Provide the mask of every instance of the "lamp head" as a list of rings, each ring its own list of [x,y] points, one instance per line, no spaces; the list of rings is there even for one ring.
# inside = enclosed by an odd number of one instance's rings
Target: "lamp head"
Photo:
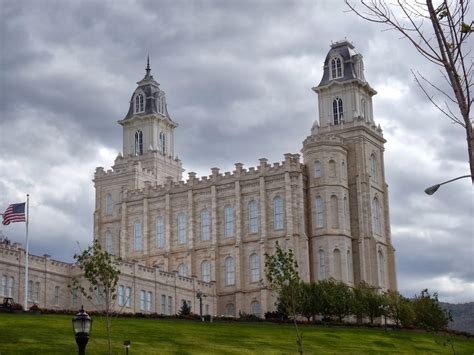
[[[72,321],[73,323],[73,329],[76,335],[81,333],[87,335],[89,335],[91,330],[92,320],[90,316],[84,311],[83,306],[81,306],[81,310],[75,316]]]
[[[429,195],[432,195],[439,189],[440,185],[441,184],[437,184],[432,186],[431,186],[425,189],[424,192]]]

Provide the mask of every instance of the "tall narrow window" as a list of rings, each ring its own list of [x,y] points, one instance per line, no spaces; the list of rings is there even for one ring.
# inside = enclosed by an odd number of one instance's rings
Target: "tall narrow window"
[[[378,253],[379,274],[379,283],[381,287],[385,287],[385,261],[384,256],[381,250],[379,250]]]
[[[105,250],[110,254],[112,254],[112,234],[110,230],[108,230],[106,231],[105,240]]]
[[[178,270],[178,275],[183,277],[187,277],[187,268],[186,264],[182,263],[180,265],[179,263]]]
[[[28,301],[33,302],[34,286],[33,280],[32,282],[31,279],[28,283]]]
[[[139,113],[144,111],[145,105],[144,101],[144,97],[142,93],[137,94],[139,95],[135,95],[135,113]]]
[[[0,291],[2,296],[6,297],[7,295],[7,277],[8,276],[4,275],[2,277],[2,282]]]
[[[366,102],[363,98],[361,101],[361,115],[363,118],[367,118],[366,107]]]
[[[210,220],[209,211],[205,208],[201,213],[201,240],[204,241],[208,241],[210,238]]]
[[[113,202],[111,194],[107,194],[106,197],[106,215],[112,215],[113,211]]]
[[[260,263],[258,254],[255,253],[250,255],[250,281],[253,282],[259,282],[260,280]]]
[[[227,257],[225,260],[225,284],[228,285],[234,285],[235,283],[235,268],[234,259],[231,257]]]
[[[321,177],[321,165],[319,161],[315,161],[314,166],[314,174],[316,178]]]
[[[186,213],[182,212],[178,214],[178,243],[181,244],[186,244],[187,240],[187,222]]]
[[[257,301],[252,301],[250,305],[250,313],[254,316],[259,317],[261,316],[261,312],[260,303]]]
[[[10,297],[14,298],[14,277],[10,277],[8,281],[8,297]]]
[[[143,311],[145,310],[145,296],[146,294],[144,290],[141,290],[140,293],[140,310]]]
[[[276,196],[273,201],[274,222],[274,230],[279,230],[283,229],[284,225],[284,221],[283,220],[284,216],[283,211],[283,204],[282,199],[280,196]]]
[[[54,304],[55,306],[59,306],[59,290],[60,292],[59,286],[55,286],[54,293]]]
[[[332,177],[336,177],[336,164],[334,160],[330,160],[328,164],[329,170],[329,176]]]
[[[172,296],[168,296],[168,302],[167,306],[168,314],[171,315],[173,311],[173,298]]]
[[[327,278],[325,254],[324,250],[320,249],[319,252],[319,279],[322,280],[326,279]]]
[[[142,155],[143,153],[143,132],[139,130],[135,132],[135,154],[136,155]]]
[[[140,221],[136,221],[134,224],[134,250],[137,251],[142,251],[142,228],[141,223]]]
[[[335,125],[340,125],[343,119],[343,103],[342,99],[338,98],[337,98],[333,100],[333,124]]]
[[[228,237],[232,236],[234,232],[234,221],[233,210],[232,206],[229,205],[224,208],[224,220],[225,236]]]
[[[162,155],[166,155],[166,135],[162,130],[160,133],[160,150]]]
[[[339,281],[342,281],[342,268],[341,253],[339,249],[334,249],[333,253],[334,269],[334,278]]]
[[[71,290],[72,294],[72,306],[75,307],[77,306],[78,297],[77,293],[77,289],[73,289]]]
[[[374,154],[371,154],[370,159],[370,173],[372,177],[372,179],[377,180],[377,162],[376,158]]]
[[[332,221],[331,226],[334,229],[338,229],[339,227],[339,222],[338,205],[338,201],[337,196],[333,195],[331,197],[331,223]]]
[[[375,233],[380,234],[381,234],[381,214],[379,201],[377,197],[375,197],[372,202],[372,210],[373,228]]]
[[[344,226],[343,226],[345,230],[349,230],[349,222],[348,201],[346,196],[345,195],[343,202],[343,213],[344,211],[343,220]]]
[[[125,292],[125,306],[127,307],[131,307],[131,289],[130,287],[126,287]]]
[[[121,284],[118,288],[118,304],[119,306],[123,306],[124,304],[124,286],[122,285]]]
[[[206,260],[204,260],[201,264],[201,276],[202,280],[206,282],[210,282],[211,278],[210,269],[210,262]]]
[[[248,205],[249,215],[249,233],[257,233],[258,231],[258,216],[257,205],[256,201],[252,200],[253,201],[250,201]]]
[[[315,199],[315,211],[316,227],[323,227],[324,225],[324,207],[322,199],[319,195]]]
[[[153,296],[151,291],[149,291],[147,292],[146,303],[146,310],[149,312],[153,311],[152,310],[152,300]]]
[[[333,58],[331,61],[331,78],[334,79],[342,77],[342,63],[340,58]]]
[[[350,250],[348,250],[347,253],[347,263],[346,261],[347,267],[347,278],[349,282],[353,282],[353,268],[352,255]]]
[[[34,303],[38,304],[40,301],[40,283],[38,282],[35,283],[34,294],[34,300],[33,298]]]
[[[164,220],[162,216],[158,216],[156,220],[156,247],[159,248],[164,248],[165,246],[165,229]]]
[[[166,299],[166,295],[161,295],[161,297],[160,310],[161,314],[165,314],[167,313],[166,306],[167,304]]]

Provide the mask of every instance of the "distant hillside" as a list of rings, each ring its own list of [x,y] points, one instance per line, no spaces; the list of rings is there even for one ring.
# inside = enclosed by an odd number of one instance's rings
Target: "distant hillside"
[[[474,302],[472,302],[461,304],[455,304],[440,302],[440,305],[445,309],[451,312],[453,318],[453,322],[449,326],[450,329],[467,332],[474,334]]]

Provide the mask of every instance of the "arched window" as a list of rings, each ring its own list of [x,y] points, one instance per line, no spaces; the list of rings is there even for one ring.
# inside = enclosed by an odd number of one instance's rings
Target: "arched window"
[[[143,153],[143,135],[142,131],[139,130],[135,132],[135,155],[142,155]]]
[[[178,244],[186,244],[187,240],[187,230],[186,232],[187,226],[186,215],[184,212],[180,212],[182,213],[179,213],[177,218],[178,228]]]
[[[162,130],[160,133],[160,151],[162,155],[166,155],[166,135]]]
[[[375,197],[372,202],[372,210],[373,228],[375,233],[380,234],[382,229],[381,226],[381,216],[380,205],[379,201],[377,197]]]
[[[330,160],[328,164],[329,168],[329,177],[336,177],[336,164],[334,160]]]
[[[178,275],[180,276],[187,277],[187,267],[184,263],[180,263],[182,264],[179,264],[178,269]]]
[[[227,286],[230,285],[234,285],[235,283],[235,268],[234,259],[231,257],[227,257],[225,260],[225,283]]]
[[[201,240],[204,241],[208,241],[210,238],[210,222],[209,211],[205,208],[201,213]]]
[[[250,201],[248,205],[249,221],[249,233],[257,233],[258,231],[258,216],[257,205],[256,201],[252,200],[253,201]]]
[[[345,195],[343,202],[343,214],[344,212],[343,219],[343,226],[345,230],[349,230],[349,224],[348,207],[348,201],[346,196]]]
[[[146,305],[146,310],[150,312],[152,311],[152,297],[153,299],[152,292],[150,291],[147,292]]]
[[[334,125],[338,125],[342,122],[343,118],[343,102],[341,98],[337,98],[333,100],[333,123]]]
[[[342,267],[341,254],[340,250],[336,248],[333,252],[334,268],[334,278],[339,281],[342,281]]]
[[[210,282],[211,278],[211,273],[210,262],[206,260],[204,260],[201,264],[201,276],[202,280],[206,282]]]
[[[315,161],[314,166],[314,174],[316,178],[321,177],[321,165],[319,161]]]
[[[158,216],[156,220],[156,247],[159,248],[164,248],[165,246],[165,229],[164,220],[162,216]]]
[[[235,316],[235,308],[234,304],[230,303],[225,306],[225,316],[229,316],[231,317]]]
[[[376,155],[372,153],[370,157],[370,172],[372,179],[377,180],[377,161],[375,156]]]
[[[134,224],[134,247],[135,251],[141,251],[142,249],[142,228],[141,223],[140,221],[136,221]]]
[[[327,279],[326,262],[325,258],[326,259],[324,250],[320,249],[319,252],[319,279],[322,280]]]
[[[361,117],[365,118],[369,118],[367,116],[366,107],[366,103],[365,99],[361,99]]]
[[[346,262],[347,268],[347,278],[349,282],[352,282],[353,280],[353,266],[352,255],[350,250],[348,250],[347,253],[347,258]]]
[[[251,254],[249,259],[250,265],[250,281],[252,282],[256,282],[260,281],[260,263],[258,254],[254,253],[252,254]]]
[[[339,228],[339,224],[338,205],[338,201],[337,196],[333,195],[332,195],[330,200],[331,202],[331,226],[333,229],[337,229]]]
[[[258,301],[252,301],[250,305],[250,313],[255,316],[258,317],[262,316],[261,315],[261,311],[260,304]]]
[[[113,211],[113,202],[111,194],[107,194],[106,197],[106,215],[112,215]]]
[[[105,237],[105,250],[110,254],[112,254],[112,233],[110,230],[106,230]]]
[[[380,287],[385,287],[385,259],[383,254],[381,250],[379,250],[378,253],[379,279],[379,283]]]
[[[342,77],[342,63],[340,58],[338,57],[331,59],[331,78],[334,79]]]
[[[135,95],[135,113],[145,112],[144,111],[145,105],[144,101],[144,97],[142,93],[137,94],[139,95]]]
[[[283,210],[283,206],[282,199],[280,196],[276,196],[273,201],[274,219],[274,230],[279,230],[283,229],[284,224],[283,217],[284,217]]]
[[[233,210],[232,206],[228,205],[224,207],[224,222],[225,236],[228,237],[232,236],[233,234],[234,225]]]
[[[315,223],[316,227],[323,227],[324,225],[324,207],[322,199],[319,195],[315,199]]]

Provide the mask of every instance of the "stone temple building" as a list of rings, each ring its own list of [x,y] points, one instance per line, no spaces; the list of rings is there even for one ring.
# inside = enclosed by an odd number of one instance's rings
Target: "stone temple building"
[[[123,260],[117,305],[127,311],[141,311],[169,314],[178,311],[180,300],[188,300],[196,311],[195,293],[199,290],[206,292],[205,313],[234,316],[240,311],[261,316],[274,308],[275,295],[266,288],[264,277],[264,256],[274,251],[276,242],[295,253],[301,278],[306,281],[316,281],[332,277],[353,286],[363,281],[383,289],[396,289],[395,257],[390,235],[389,207],[383,155],[385,139],[373,116],[372,99],[376,92],[365,79],[363,58],[347,40],[332,44],[324,62],[322,80],[312,89],[318,96],[319,117],[304,140],[300,154],[284,154],[283,162],[271,164],[263,157],[257,166],[248,168],[237,162],[233,171],[222,173],[215,167],[209,176],[198,177],[190,171],[186,182],[182,181],[182,163],[175,152],[174,135],[180,133],[168,110],[165,94],[147,66],[145,75],[131,95],[129,111],[119,123],[123,129],[123,148],[109,171],[98,167],[95,173],[96,205],[94,215],[94,238],[99,240],[105,249]],[[38,258],[40,278],[57,279],[56,283],[44,283],[44,292],[53,292],[55,286],[64,289],[67,276],[78,272],[76,266],[53,261],[44,257]],[[0,266],[10,259],[4,255],[17,255],[16,263],[12,260],[12,276],[5,272],[7,286],[11,277],[20,279],[24,256],[19,248],[6,250],[0,249]],[[62,308],[73,308],[73,299],[65,291]],[[52,298],[45,295],[45,307]]]

